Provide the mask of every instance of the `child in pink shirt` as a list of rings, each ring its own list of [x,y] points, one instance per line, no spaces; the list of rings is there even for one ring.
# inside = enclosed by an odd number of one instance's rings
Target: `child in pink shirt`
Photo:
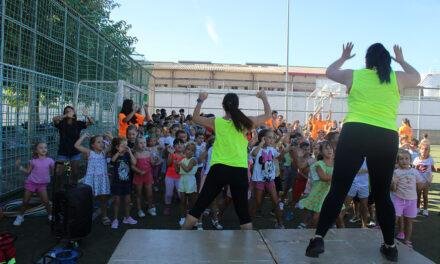
[[[47,186],[50,181],[50,177],[53,172],[55,161],[47,156],[47,144],[43,142],[40,142],[35,145],[33,152],[33,157],[30,161],[27,169],[20,165],[20,160],[16,160],[16,164],[20,171],[26,173],[28,176],[25,182],[25,191],[23,201],[23,205],[20,211],[20,213],[16,218],[13,225],[20,226],[24,220],[24,214],[28,206],[29,201],[33,193],[38,193],[42,201],[46,208],[48,215],[49,222],[52,220],[51,209],[47,192]]]
[[[392,196],[392,200],[395,208],[396,216],[398,219],[400,233],[396,237],[404,241],[406,245],[411,246],[412,223],[414,218],[417,216],[417,184],[421,182],[421,179],[417,170],[410,167],[411,161],[411,154],[406,150],[400,149],[398,153],[398,168],[395,169],[391,185],[391,189],[394,193]],[[400,218],[403,217],[403,225]]]

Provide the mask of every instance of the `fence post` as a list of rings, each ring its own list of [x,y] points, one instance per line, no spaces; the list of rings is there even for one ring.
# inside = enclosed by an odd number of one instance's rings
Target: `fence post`
[[[78,106],[79,95],[80,83],[77,83],[75,86],[73,93],[73,106],[76,110]]]
[[[3,174],[3,140],[4,142],[3,135],[3,85],[4,67],[3,63],[4,45],[4,31],[5,25],[4,27],[5,21],[5,0],[1,0],[1,33],[0,37],[2,41],[0,43],[0,103],[1,107],[0,122],[0,174],[4,175]],[[3,193],[3,180],[0,180],[0,193]]]
[[[118,114],[119,110],[122,106],[124,95],[124,85],[122,80],[118,80],[117,85],[117,91],[115,95],[115,113],[114,120],[116,121],[115,124],[118,124]]]
[[[418,97],[418,102],[417,119],[417,139],[421,138],[420,137],[420,120],[421,104],[421,94],[422,90],[423,89],[419,88]]]

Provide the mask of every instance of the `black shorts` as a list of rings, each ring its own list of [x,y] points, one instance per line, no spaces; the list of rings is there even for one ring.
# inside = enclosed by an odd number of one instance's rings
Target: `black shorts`
[[[129,182],[127,183],[115,183],[111,185],[111,194],[117,196],[123,196],[131,194],[131,183]]]

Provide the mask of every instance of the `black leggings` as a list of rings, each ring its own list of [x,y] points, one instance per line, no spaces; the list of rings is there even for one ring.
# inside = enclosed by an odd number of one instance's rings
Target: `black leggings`
[[[377,217],[383,236],[385,243],[390,245],[394,243],[395,213],[393,204],[390,198],[390,186],[396,161],[398,146],[398,136],[396,131],[386,129],[361,123],[347,123],[343,125],[336,151],[334,167],[330,190],[323,203],[317,228],[316,234],[324,237],[330,227],[334,222],[342,207],[342,205],[351,186],[354,179],[366,156],[372,194],[374,199],[377,213]]]
[[[215,164],[210,169],[205,181],[202,189],[194,206],[190,211],[189,214],[196,218],[199,218],[205,209],[211,204],[221,191],[225,185],[229,185],[230,187],[233,203],[241,225],[246,224],[251,222],[248,206],[248,181],[247,168],[232,167],[230,166],[219,164]]]

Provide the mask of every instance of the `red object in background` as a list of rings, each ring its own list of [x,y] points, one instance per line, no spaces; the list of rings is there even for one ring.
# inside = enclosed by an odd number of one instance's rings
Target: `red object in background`
[[[252,133],[250,132],[248,132],[246,136],[247,136],[247,140],[250,141],[252,138]]]
[[[14,243],[17,237],[11,233],[9,232],[2,232],[4,233],[0,233],[0,263],[6,263],[11,259],[16,257],[16,251]]]

